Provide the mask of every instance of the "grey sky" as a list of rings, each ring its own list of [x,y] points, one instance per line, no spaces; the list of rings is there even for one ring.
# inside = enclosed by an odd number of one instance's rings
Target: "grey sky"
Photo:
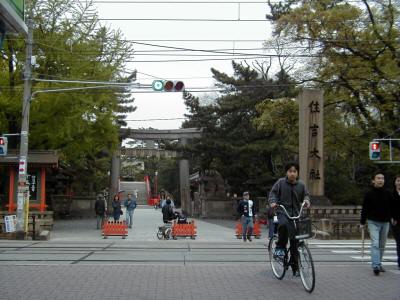
[[[270,21],[237,21],[223,22],[185,21],[105,20],[101,23],[107,23],[113,28],[120,28],[126,39],[143,43],[194,49],[223,49],[244,53],[263,53],[263,50],[235,50],[247,48],[254,49],[262,48],[262,40],[267,39],[271,32]],[[160,18],[177,19],[219,19],[264,20],[267,12],[267,3],[245,3],[253,1],[242,1],[238,3],[153,3],[149,1],[145,3],[130,3],[119,1],[112,3],[103,3],[99,0],[96,4],[101,19],[125,18],[134,19]],[[136,62],[134,61],[162,60],[223,58],[212,56],[198,56],[208,54],[201,52],[163,52],[171,56],[161,56],[159,52],[146,52],[150,50],[169,50],[171,49],[134,44],[135,51],[146,51],[134,53],[133,62],[128,62],[128,69],[138,69],[138,81],[142,84],[150,84],[154,80],[153,76],[165,79],[183,80],[187,89],[213,87],[210,69],[212,67],[224,72],[232,73],[231,60],[224,60],[189,62]],[[136,111],[128,116],[127,120],[171,118],[182,118],[186,110],[183,101],[181,93],[137,93],[135,99]],[[143,128],[172,129],[180,127],[182,120],[127,122],[131,128]],[[161,40],[214,40],[212,41],[159,41]],[[193,54],[197,56],[172,56],[178,54]],[[156,55],[143,55],[152,53]]]

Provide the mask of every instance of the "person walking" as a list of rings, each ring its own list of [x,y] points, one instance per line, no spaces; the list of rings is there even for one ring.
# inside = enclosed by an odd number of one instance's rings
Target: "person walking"
[[[290,263],[292,267],[293,275],[298,276],[298,242],[295,238],[296,231],[294,226],[294,222],[290,220],[279,205],[283,205],[291,217],[296,216],[300,213],[300,209],[303,202],[305,202],[305,207],[310,207],[310,195],[303,181],[298,179],[299,171],[299,165],[293,161],[285,165],[286,176],[279,179],[273,186],[270,192],[268,200],[271,208],[275,208],[278,219],[278,230],[278,240],[274,255],[284,257],[286,253],[286,249],[289,238],[290,240]]]
[[[119,196],[120,195],[116,194],[112,202],[113,214],[114,221],[119,221],[120,216],[123,214],[121,206],[121,202],[120,201]]]
[[[389,225],[392,215],[393,202],[391,193],[384,189],[385,178],[381,172],[375,172],[372,178],[372,183],[373,187],[366,193],[363,201],[360,221],[362,230],[367,223],[371,241],[371,260],[373,272],[376,276],[381,272],[385,272],[385,270],[382,266],[382,261],[389,229]]]
[[[400,271],[400,175],[396,175],[395,177],[393,197],[393,216],[391,224],[391,228],[393,236],[396,242],[397,252],[397,258],[398,268]]]
[[[133,222],[133,218],[134,210],[136,209],[137,205],[136,197],[134,198],[132,198],[132,194],[128,193],[127,195],[127,199],[125,200],[124,205],[126,208],[126,221],[129,228],[132,228]]]
[[[97,222],[97,229],[99,229],[101,228],[104,221],[105,213],[106,212],[105,201],[104,197],[100,194],[99,194],[95,203],[95,210]]]
[[[250,200],[250,196],[248,191],[247,191],[243,193],[243,198],[239,203],[237,211],[238,211],[242,225],[242,229],[243,241],[246,242],[246,240],[252,241],[252,238],[251,238],[253,231],[254,226],[253,221],[253,217],[255,217],[255,215],[254,204],[252,200]]]

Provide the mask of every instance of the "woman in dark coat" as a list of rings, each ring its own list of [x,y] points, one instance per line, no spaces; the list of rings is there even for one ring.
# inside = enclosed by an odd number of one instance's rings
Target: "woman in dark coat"
[[[112,202],[113,212],[113,216],[115,221],[118,221],[122,213],[121,204],[118,194],[116,194]]]

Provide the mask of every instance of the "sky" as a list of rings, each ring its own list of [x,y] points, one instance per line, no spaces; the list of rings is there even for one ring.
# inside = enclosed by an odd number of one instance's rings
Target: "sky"
[[[263,43],[271,34],[271,23],[264,19],[269,9],[265,1],[228,0],[188,1],[183,0],[175,1],[149,1],[125,0],[123,1],[94,1],[102,24],[106,24],[114,29],[120,29],[126,39],[132,42],[135,51],[127,64],[127,70],[137,70],[137,78],[136,83],[143,85],[151,85],[154,80],[159,79],[183,81],[187,90],[197,90],[193,94],[202,98],[216,96],[215,92],[205,92],[200,90],[214,89],[214,82],[210,69],[214,68],[222,72],[233,74],[232,65],[232,56],[214,56],[222,54],[199,51],[176,51],[172,47],[200,50],[217,50],[225,52],[257,54],[266,54],[262,49]],[[150,88],[134,89],[136,111],[127,115],[128,127],[135,128],[176,129],[181,127],[182,119],[187,111],[181,93],[153,92]],[[177,60],[203,60],[201,61],[175,61]],[[175,19],[185,19],[191,21],[180,21]],[[153,120],[155,119],[176,119],[174,120]],[[231,20],[229,21],[209,21],[211,20]],[[161,18],[174,20],[156,20]],[[261,20],[259,21],[244,21],[246,20]],[[206,60],[211,58],[219,60]],[[169,62],[164,60],[175,60]]]

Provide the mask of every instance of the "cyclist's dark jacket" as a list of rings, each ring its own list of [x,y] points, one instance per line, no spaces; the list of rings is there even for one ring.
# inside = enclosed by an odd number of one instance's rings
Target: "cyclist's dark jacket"
[[[173,220],[175,217],[172,206],[169,204],[167,204],[163,206],[162,211],[163,217],[163,221],[166,222]]]
[[[367,192],[364,198],[361,214],[361,218],[360,223],[365,224],[367,219],[374,221],[381,222],[390,222],[391,217],[395,217],[394,214],[394,204],[393,199],[391,194],[383,188],[378,188],[374,187],[368,192]]]
[[[303,181],[299,180],[294,183],[290,183],[286,177],[279,179],[273,186],[270,192],[268,200],[270,204],[275,203],[285,206],[286,209],[290,216],[297,216],[299,213],[301,205],[304,200],[310,200],[310,196],[308,191]]]

